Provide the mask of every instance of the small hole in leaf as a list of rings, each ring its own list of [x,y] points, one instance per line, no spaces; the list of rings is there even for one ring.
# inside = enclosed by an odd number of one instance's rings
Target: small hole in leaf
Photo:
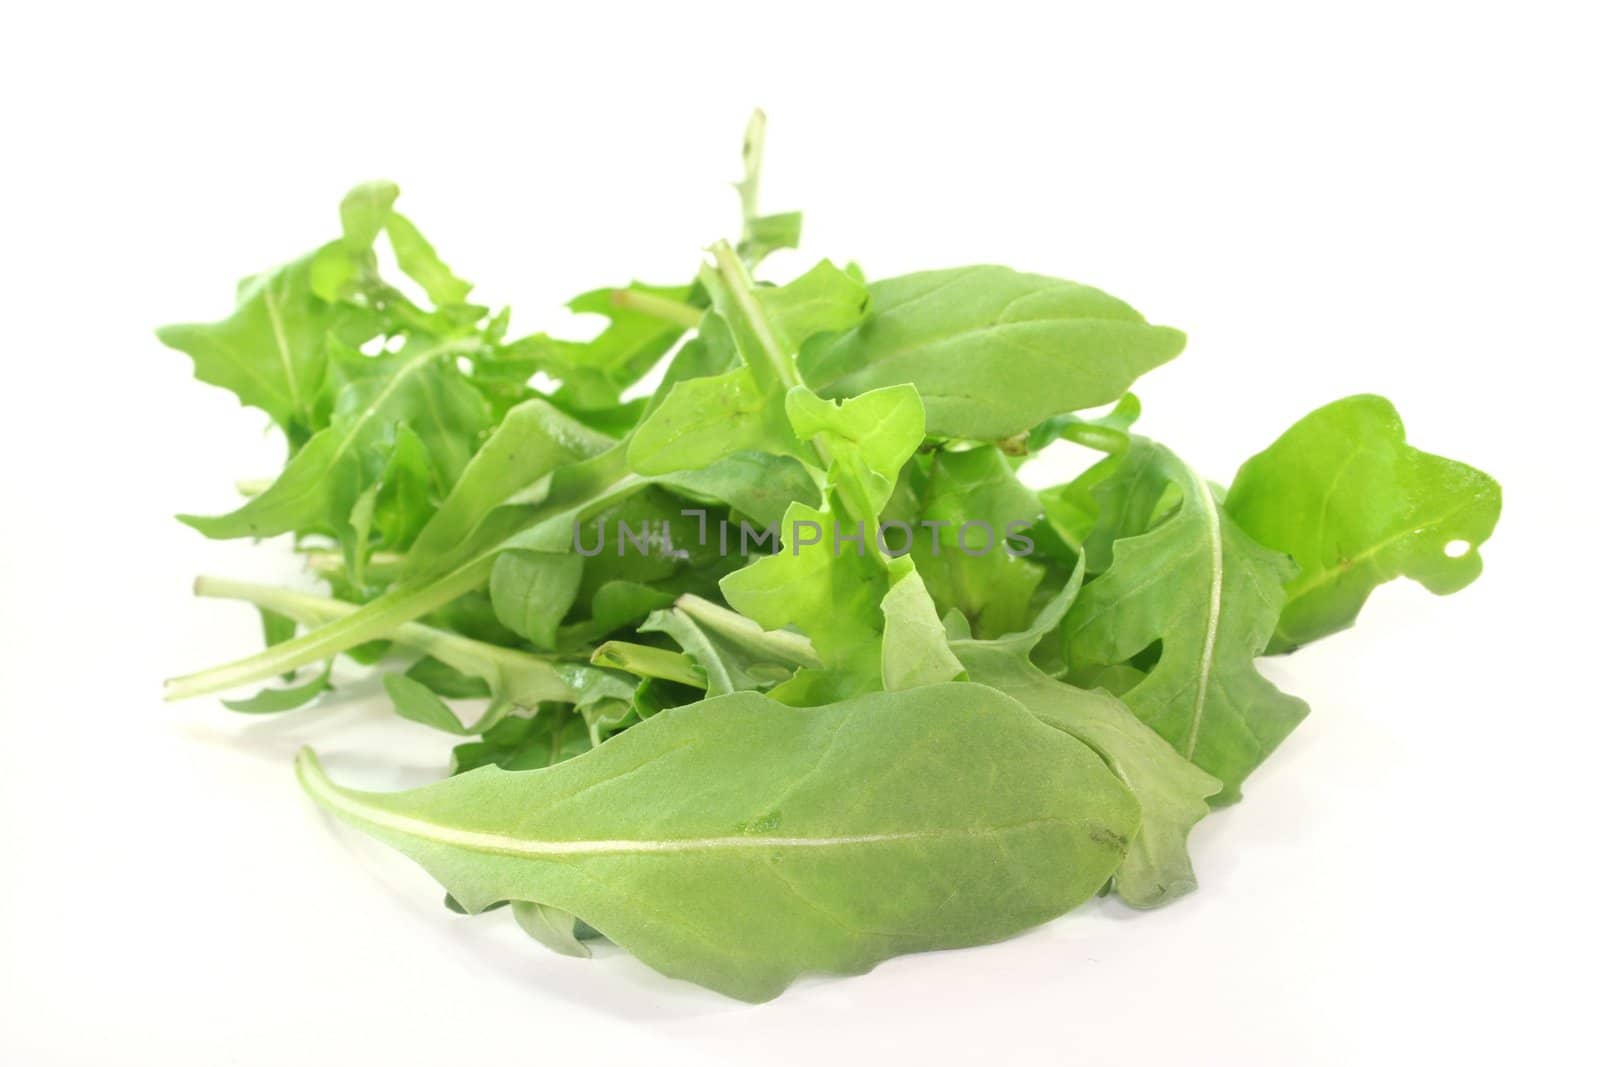
[[[1452,559],[1464,557],[1472,548],[1471,543],[1465,540],[1457,539],[1449,542],[1444,549],[1445,555]]]

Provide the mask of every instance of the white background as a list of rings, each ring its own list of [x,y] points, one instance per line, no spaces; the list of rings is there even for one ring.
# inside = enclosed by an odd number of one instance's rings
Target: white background
[[[0,535],[0,1061],[9,1064],[949,1063],[1232,1064],[1549,1061],[1582,1048],[1593,1012],[1595,685],[1594,309],[1599,295],[1594,33],[1579,4],[1170,5],[865,4],[679,4],[507,5],[25,5],[0,16],[0,271],[5,302]],[[1376,594],[1357,628],[1266,669],[1315,710],[1230,809],[1202,823],[1193,839],[1201,892],[1150,915],[1102,901],[1008,944],[892,961],[862,979],[807,979],[773,1004],[748,1007],[655,975],[619,952],[572,962],[527,943],[503,912],[470,921],[446,914],[431,879],[316,815],[288,772],[293,749],[314,741],[337,775],[382,787],[436,776],[449,741],[384,716],[376,699],[254,723],[206,701],[164,706],[159,680],[257,647],[251,612],[187,596],[196,572],[303,582],[278,548],[208,543],[169,515],[230,508],[234,478],[272,473],[282,456],[262,417],[190,378],[186,359],[153,341],[153,325],[226,314],[233,280],[328,239],[346,186],[376,175],[402,183],[402,206],[485,298],[514,304],[519,328],[571,328],[560,302],[597,284],[684,278],[707,242],[732,230],[739,131],[754,104],[771,114],[765,207],[807,211],[806,255],[858,259],[872,275],[990,260],[1096,283],[1191,336],[1187,354],[1140,385],[1147,427],[1218,481],[1312,406],[1358,390],[1390,395],[1420,446],[1480,465],[1504,482],[1506,510],[1479,584],[1445,601],[1403,583]]]

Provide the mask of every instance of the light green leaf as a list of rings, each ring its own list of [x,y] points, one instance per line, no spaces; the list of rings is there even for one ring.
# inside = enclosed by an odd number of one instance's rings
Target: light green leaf
[[[784,511],[792,501],[815,505],[821,504],[817,483],[805,466],[791,456],[749,451],[732,453],[701,469],[682,471],[655,477],[652,481],[679,494],[704,503],[721,503],[763,528],[780,522]]]
[[[1227,512],[1256,540],[1293,558],[1300,572],[1288,582],[1286,599],[1270,651],[1285,651],[1351,625],[1374,587],[1404,575],[1437,594],[1454,593],[1473,581],[1483,569],[1478,547],[1491,536],[1501,509],[1501,488],[1491,477],[1469,466],[1408,446],[1398,412],[1380,396],[1357,394],[1313,411],[1240,468],[1226,501]]]
[[[460,474],[487,423],[488,414],[479,395],[465,383],[447,358],[472,342],[419,343],[395,355],[368,359],[370,373],[347,384],[341,391],[329,426],[315,435],[289,462],[271,486],[235,511],[218,517],[182,516],[182,520],[212,538],[267,537],[289,532],[326,531],[344,539],[350,532],[349,516],[359,494],[382,474],[377,458],[391,447],[398,424],[405,423],[426,445],[432,471],[449,485]]]
[[[408,548],[433,515],[435,502],[432,494],[437,482],[432,470],[427,447],[420,436],[406,424],[396,426],[394,445],[389,454],[374,500],[373,522],[381,543],[388,551],[399,552]]]
[[[327,368],[326,335],[338,319],[339,309],[312,292],[311,269],[315,254],[245,280],[239,287],[238,306],[229,317],[211,324],[180,324],[161,327],[156,333],[161,342],[192,357],[197,379],[232,391],[242,404],[264,410],[287,434],[292,444],[302,443],[315,428],[314,407]]]
[[[892,955],[997,941],[1060,914],[1092,895],[1115,871],[1138,827],[1137,804],[1098,756],[1066,734],[1046,726],[1009,698],[980,685],[929,686],[812,709],[788,709],[754,693],[733,694],[654,716],[582,757],[538,772],[512,773],[484,768],[411,792],[373,795],[331,783],[308,751],[296,764],[302,785],[329,812],[404,852],[431,872],[469,912],[504,900],[536,900],[576,915],[656,969],[750,1001],[768,1000],[805,972],[860,973]]]
[[[871,309],[860,325],[836,338],[808,345],[800,352],[799,369],[805,381],[824,396],[844,396],[899,383],[915,384],[926,408],[929,434],[993,441],[1023,432],[1050,416],[1116,401],[1139,375],[1175,357],[1185,344],[1182,332],[1149,324],[1129,306],[1094,288],[997,266],[977,266],[907,275],[870,284]]]
[[[458,736],[470,736],[481,734],[503,718],[510,709],[509,703],[496,702],[471,726],[466,725],[446,703],[425,684],[407,675],[391,673],[384,676],[383,685],[394,704],[397,714],[406,719]]]
[[[884,619],[881,660],[882,683],[885,690],[892,691],[949,681],[961,675],[964,669],[947,644],[944,629],[933,602],[916,570],[905,562],[903,572],[883,598],[881,608]]]
[[[557,629],[576,599],[584,568],[584,559],[574,554],[511,550],[500,553],[494,564],[490,585],[495,614],[503,624],[539,649],[554,649]]]
[[[783,551],[760,559],[721,580],[721,592],[732,607],[768,631],[794,626],[811,639],[823,664],[867,681],[880,679],[883,620],[880,604],[891,583],[888,574],[878,561],[843,541],[857,532],[835,524],[835,515],[796,503],[787,510],[782,525]]]
[[[406,217],[390,212],[385,227],[400,270],[420,284],[436,308],[462,304],[472,288],[471,284],[457,277],[442,261],[433,247]]]
[[[924,442],[923,406],[914,387],[900,386],[877,389],[843,401],[827,401],[802,386],[795,386],[784,396],[788,421],[800,439],[822,441],[832,459],[830,479],[856,511],[855,517],[877,516],[888,499],[900,469]]]
[[[584,292],[567,304],[574,313],[600,315],[608,321],[606,327],[589,342],[564,341],[540,335],[523,339],[512,346],[516,359],[529,361],[530,369],[540,369],[563,382],[560,398],[564,405],[588,411],[615,406],[622,391],[642,377],[683,335],[686,326],[636,309],[617,297],[618,289],[608,288]],[[622,290],[682,303],[690,299],[690,287],[649,285],[635,281]]]
[[[1139,476],[1170,483],[1182,497],[1178,509],[1148,531],[1116,541],[1109,570],[1087,583],[1064,619],[1066,659],[1074,670],[1127,662],[1159,641],[1159,658],[1143,680],[1124,695],[1127,704],[1185,758],[1226,783],[1218,802],[1238,800],[1240,783],[1280,743],[1308,712],[1305,703],[1281,692],[1258,672],[1253,661],[1265,648],[1283,603],[1283,584],[1294,571],[1288,559],[1257,544],[1219,507],[1211,487],[1165,448],[1136,438],[1129,453],[1136,461],[1116,478]]]
[[[706,687],[706,673],[695,661],[685,654],[662,648],[624,641],[612,640],[597,647],[591,657],[591,662],[598,666],[624,671],[642,678],[659,678],[702,689]]]
[[[665,633],[701,668],[708,697],[738,691],[767,689],[790,678],[797,668],[821,666],[813,646],[799,635],[786,631],[766,631],[749,618],[698,597],[684,596],[673,609],[654,612],[641,626],[639,631]]]
[[[296,709],[312,703],[322,694],[331,690],[331,661],[320,673],[301,684],[278,688],[262,689],[254,697],[220,701],[224,706],[236,712],[252,714],[273,714]]]
[[[389,220],[393,205],[398,197],[400,189],[394,182],[379,179],[360,184],[350,190],[340,204],[340,216],[345,242],[353,249],[370,249]]]
[[[801,346],[815,336],[847,330],[861,321],[870,303],[869,291],[860,279],[838,268],[825,258],[798,278],[782,286],[763,286],[755,289],[754,293],[779,342],[791,352],[797,352]]]
[[[794,454],[800,449],[774,395],[762,392],[748,367],[741,367],[716,376],[693,378],[675,384],[664,402],[630,436],[627,455],[630,469],[647,476],[702,468],[742,450]]]
[[[743,143],[744,178],[735,184],[740,200],[743,223],[738,253],[753,268],[771,252],[780,249],[798,247],[802,219],[798,212],[764,216],[760,215],[758,206],[766,121],[764,113],[757,108],[748,122]]]
[[[1220,781],[1183,759],[1167,742],[1112,695],[1080,689],[1047,676],[1023,656],[995,642],[955,641],[950,646],[973,681],[995,688],[1018,701],[1046,723],[1077,738],[1099,754],[1139,801],[1142,824],[1113,880],[1117,895],[1132,907],[1147,908],[1162,905],[1195,889],[1197,884],[1186,844],[1191,827],[1211,811],[1206,800],[1223,788]]]
[[[493,511],[536,485],[565,463],[598,455],[613,443],[540,399],[531,399],[511,409],[469,462],[449,494],[417,537],[406,559],[405,573],[411,577],[431,570],[465,543]]]
[[[822,331],[843,329],[859,319],[867,297],[861,284],[825,261],[786,286],[731,291],[710,271],[704,280],[713,293],[718,313],[707,318],[730,330],[745,365],[714,375],[677,380],[666,397],[636,429],[627,448],[630,468],[640,474],[655,475],[704,467],[736,452],[747,450],[811,457],[799,447],[785,413],[783,395],[790,385],[771,369],[771,358],[788,359],[804,340]]]
[[[926,464],[926,477],[917,492],[920,514],[908,517],[914,524],[911,555],[939,609],[955,608],[963,613],[981,638],[1018,630],[1024,625],[1033,596],[1044,576],[1044,568],[1025,556],[1035,547],[1021,538],[1043,512],[1038,496],[1019,482],[1007,457],[992,445],[961,451],[940,450]]]

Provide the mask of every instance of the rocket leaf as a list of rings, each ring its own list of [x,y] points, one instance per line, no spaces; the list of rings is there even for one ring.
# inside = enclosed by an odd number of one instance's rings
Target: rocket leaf
[[[871,310],[860,325],[838,337],[809,345],[800,353],[800,371],[809,385],[828,396],[850,395],[889,384],[915,384],[926,408],[930,434],[990,441],[1025,431],[1048,416],[1116,401],[1139,375],[1175,357],[1184,347],[1183,333],[1150,324],[1123,302],[1091,287],[994,266],[976,266],[906,275],[870,284]],[[1017,383],[1013,388],[997,388],[1000,382]]]
[[[1087,584],[1064,620],[1066,658],[1074,670],[1124,663],[1159,643],[1159,656],[1142,681],[1123,695],[1127,704],[1187,759],[1225,783],[1217,802],[1238,800],[1240,783],[1287,735],[1308,712],[1305,703],[1282,693],[1258,672],[1253,661],[1265,648],[1284,601],[1283,585],[1294,569],[1286,558],[1254,542],[1219,505],[1212,487],[1167,449],[1138,438],[1129,452],[1134,461],[1100,492],[1115,492],[1117,479],[1139,478],[1172,486],[1182,496],[1176,510],[1145,532],[1116,541],[1109,570]]]
[[[1290,582],[1270,650],[1283,652],[1350,625],[1375,586],[1404,575],[1438,594],[1454,593],[1473,581],[1483,569],[1478,547],[1492,535],[1501,507],[1500,487],[1493,479],[1470,466],[1409,447],[1398,412],[1384,397],[1360,395],[1333,402],[1301,419],[1266,450],[1244,462],[1227,497],[1227,512],[1257,541],[1292,557],[1300,570]]]
[[[416,859],[471,913],[505,900],[534,900],[576,915],[656,969],[750,1001],[767,1000],[805,972],[861,973],[891,955],[989,942],[1045,921],[1090,897],[1116,869],[1138,827],[1138,808],[1128,791],[1091,750],[988,687],[958,682],[808,709],[785,708],[758,694],[738,693],[673,710],[640,723],[586,755],[536,772],[484,768],[401,794],[362,793],[333,784],[308,752],[297,762],[301,781],[314,799],[334,815]]]

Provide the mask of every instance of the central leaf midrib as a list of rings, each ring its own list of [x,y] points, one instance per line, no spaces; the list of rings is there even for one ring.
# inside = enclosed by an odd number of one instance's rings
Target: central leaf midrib
[[[303,777],[314,797],[337,812],[381,830],[389,830],[442,845],[485,853],[533,859],[626,854],[662,854],[790,848],[844,848],[923,840],[990,837],[1048,826],[1073,824],[1082,821],[1059,817],[1033,819],[1007,825],[824,836],[772,836],[732,835],[692,838],[636,839],[536,840],[489,832],[458,829],[422,819],[390,812],[362,802],[358,797],[336,790],[318,774]]]
[[[1192,468],[1184,465],[1185,470],[1205,521],[1211,571],[1205,631],[1198,664],[1196,695],[1184,751],[1185,757],[1192,760],[1197,744],[1209,694],[1209,682],[1215,656],[1215,645],[1220,622],[1224,563],[1219,514],[1209,488]]]

